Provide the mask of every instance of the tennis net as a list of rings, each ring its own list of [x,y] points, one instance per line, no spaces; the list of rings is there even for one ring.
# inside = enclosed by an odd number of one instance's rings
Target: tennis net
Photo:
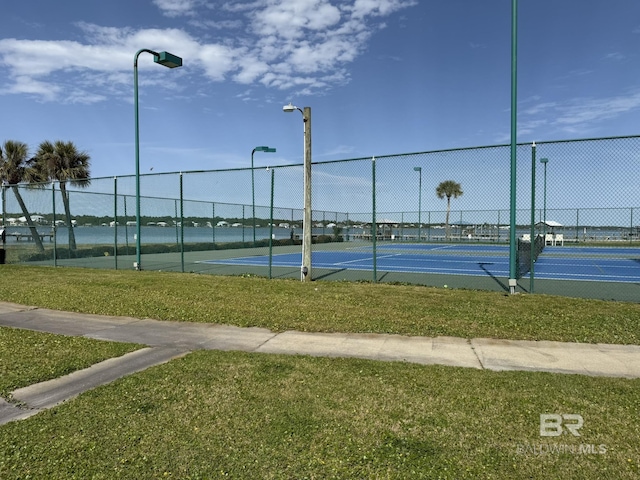
[[[545,247],[544,237],[541,235],[536,235],[532,248],[531,241],[518,238],[517,241],[516,257],[517,265],[517,277],[518,279],[530,272],[531,264],[531,257],[533,254],[533,262],[537,261],[538,257]]]

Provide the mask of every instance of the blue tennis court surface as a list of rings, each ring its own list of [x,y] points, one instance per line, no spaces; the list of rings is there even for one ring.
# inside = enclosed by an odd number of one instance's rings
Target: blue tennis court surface
[[[383,244],[377,247],[376,266],[377,271],[455,275],[486,276],[509,278],[509,247],[504,245]],[[546,247],[535,264],[535,279],[543,279],[619,282],[640,282],[640,248],[563,247]],[[337,270],[351,270],[372,271],[375,266],[372,247],[356,247],[341,251],[312,251],[312,263],[314,268]],[[201,263],[225,265],[265,267],[269,265],[269,257],[265,255],[206,261]],[[299,267],[301,263],[301,253],[273,254],[272,267]]]

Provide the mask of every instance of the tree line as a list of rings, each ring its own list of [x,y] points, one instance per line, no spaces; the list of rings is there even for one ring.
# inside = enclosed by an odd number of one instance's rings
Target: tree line
[[[90,157],[87,152],[79,150],[73,142],[57,141],[53,142],[47,141],[40,143],[34,156],[30,157],[28,146],[23,142],[8,140],[0,147],[0,181],[3,187],[8,186],[14,194],[27,223],[38,250],[44,252],[42,241],[20,192],[19,186],[25,184],[33,188],[44,188],[48,182],[58,181],[64,207],[67,225],[71,225],[71,214],[67,184],[85,188],[90,185]],[[69,228],[69,248],[75,251],[76,247],[75,235],[72,228]]]

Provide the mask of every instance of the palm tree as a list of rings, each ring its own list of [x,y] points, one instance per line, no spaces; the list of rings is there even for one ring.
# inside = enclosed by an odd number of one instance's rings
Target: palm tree
[[[28,211],[19,189],[18,184],[25,182],[29,183],[35,180],[36,172],[32,167],[33,161],[27,159],[28,155],[28,148],[26,144],[22,142],[7,140],[0,150],[0,183],[9,185],[14,193],[17,201],[25,218],[37,248],[40,252],[44,252],[44,248],[41,237],[40,237]]]
[[[67,189],[67,182],[74,186],[85,188],[90,185],[90,157],[85,151],[79,151],[73,142],[57,141],[53,143],[44,140],[39,146],[36,156],[37,167],[49,181],[58,180],[64,207],[69,236],[69,249],[76,250],[76,244],[70,209],[69,193]]]
[[[439,199],[447,198],[447,207],[445,225],[445,236],[448,241],[450,235],[449,228],[450,204],[451,197],[456,198],[462,195],[463,193],[462,189],[460,184],[456,182],[451,180],[441,182],[436,189],[436,194]]]

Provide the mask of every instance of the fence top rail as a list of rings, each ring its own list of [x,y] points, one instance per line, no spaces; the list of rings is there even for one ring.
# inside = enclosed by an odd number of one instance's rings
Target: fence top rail
[[[347,162],[371,160],[372,158],[379,159],[408,156],[435,154],[501,148],[505,148],[510,147],[510,144],[494,144],[469,147],[461,147],[392,154],[378,155],[374,155],[344,159],[329,160],[316,162],[312,162],[312,165],[324,165]],[[582,138],[558,140],[535,141],[536,146],[544,145],[585,142],[618,140],[633,139],[640,139],[640,134],[636,135],[612,136],[602,137]],[[244,171],[251,171],[252,167],[236,167],[236,168],[201,170],[180,171],[149,173],[144,173],[140,175],[145,177],[167,175],[214,173]],[[136,177],[133,173],[127,175],[100,177],[95,177],[89,180],[99,180]],[[293,163],[284,165],[270,165],[269,168],[275,169],[282,168],[301,167],[303,163]],[[519,147],[532,145],[534,141],[517,143]],[[261,170],[266,167],[254,167],[253,170]]]
[[[372,158],[380,159],[409,156],[435,154],[489,149],[510,147],[510,144],[497,144],[493,145],[488,145],[469,147],[462,147],[393,154],[379,155],[313,162],[312,165],[324,165],[347,162],[371,160]],[[617,140],[634,139],[640,139],[640,135],[634,135],[616,136],[555,140],[517,143],[517,146],[524,146],[536,144],[537,146],[554,144]],[[144,173],[140,175],[145,177],[169,175],[175,175],[247,171],[251,171],[252,167],[239,167],[235,168],[202,170],[181,171],[148,173]],[[2,187],[27,186],[30,188],[43,188],[57,182],[48,181],[40,183],[31,183],[21,182],[17,184],[2,183]],[[94,177],[86,180],[87,185],[92,181],[105,180],[109,179],[112,180],[136,177],[134,174],[116,176]],[[273,169],[297,167],[303,166],[302,163],[292,163],[292,164],[268,166]],[[266,168],[265,167],[254,167],[253,170]]]

